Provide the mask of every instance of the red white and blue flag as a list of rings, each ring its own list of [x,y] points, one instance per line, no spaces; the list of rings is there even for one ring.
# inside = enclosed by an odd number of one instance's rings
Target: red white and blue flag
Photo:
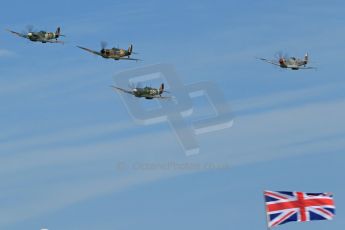
[[[264,191],[264,194],[266,206],[266,210],[268,223],[268,227],[272,228],[278,225],[284,224],[291,221],[298,222],[302,222],[318,220],[330,220],[334,218],[335,212],[335,207],[332,193],[309,193],[299,192],[277,191]]]

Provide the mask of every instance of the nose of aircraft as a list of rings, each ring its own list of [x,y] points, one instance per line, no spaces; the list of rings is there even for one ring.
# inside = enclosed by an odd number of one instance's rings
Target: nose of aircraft
[[[279,59],[279,64],[284,64],[284,59],[282,58]]]

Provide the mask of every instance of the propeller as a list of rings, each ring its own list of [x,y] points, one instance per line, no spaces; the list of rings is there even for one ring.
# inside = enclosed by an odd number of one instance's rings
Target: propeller
[[[32,33],[33,31],[33,27],[34,29],[33,25],[27,25],[26,28],[28,32],[28,33]]]
[[[140,81],[136,82],[130,82],[129,87],[129,88],[133,90],[137,88],[142,88],[142,82],[138,82]]]
[[[23,30],[22,29],[22,34],[28,34],[33,32],[33,26],[31,25],[27,25],[25,28],[27,29]]]
[[[101,44],[101,53],[104,54],[105,52],[105,51],[107,44],[105,41],[102,41]]]
[[[107,42],[103,41],[101,43],[101,48],[104,49],[106,48],[107,44]]]
[[[281,51],[279,51],[275,53],[275,59],[278,60],[279,64],[282,64],[280,65],[284,64],[284,63],[288,58],[288,56],[285,52],[285,54]]]
[[[283,53],[282,51],[279,51],[275,53],[275,58],[278,59],[283,59],[281,58],[286,59],[287,59],[288,55]]]

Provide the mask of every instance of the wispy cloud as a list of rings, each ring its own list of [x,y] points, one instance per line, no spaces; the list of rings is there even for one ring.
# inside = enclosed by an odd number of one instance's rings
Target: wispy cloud
[[[4,226],[10,223],[41,215],[47,212],[55,211],[70,205],[121,190],[137,184],[145,183],[187,173],[193,173],[200,170],[139,170],[130,166],[136,163],[165,163],[170,161],[186,163],[226,163],[231,166],[241,165],[293,156],[302,154],[327,153],[338,151],[345,147],[342,119],[345,115],[345,103],[342,98],[324,102],[311,102],[286,108],[267,109],[259,113],[253,113],[237,117],[234,126],[230,129],[198,136],[201,144],[201,154],[193,157],[185,157],[179,145],[174,138],[174,134],[167,129],[161,132],[136,134],[122,138],[87,142],[80,145],[58,145],[53,148],[49,144],[73,141],[90,137],[90,140],[100,135],[115,131],[121,132],[127,125],[116,125],[108,128],[103,125],[63,131],[57,134],[32,138],[26,141],[21,140],[16,144],[27,146],[13,155],[0,157],[0,175],[3,185],[9,184],[13,186],[5,186],[2,192],[1,199],[6,199],[9,206],[2,206],[0,210],[1,220],[0,224]],[[282,100],[296,99],[294,94],[290,92],[277,98],[272,95],[267,105],[278,103]],[[33,186],[24,192],[15,189],[23,181],[30,181]],[[14,142],[4,148],[9,150],[16,149]],[[126,167],[119,171],[116,167],[118,163],[123,163]],[[225,146],[218,149],[216,156],[214,152],[214,146]],[[23,197],[20,203],[14,198],[18,196]],[[309,95],[315,95],[321,89],[317,89]],[[253,99],[249,104],[256,104],[257,100]],[[14,180],[11,175],[14,175],[21,180]],[[160,144],[147,144],[157,142],[158,139]],[[38,149],[39,144],[44,147]],[[65,195],[60,195],[63,190]],[[266,104],[260,105],[265,108]]]
[[[265,95],[253,98],[235,100],[231,102],[235,113],[239,116],[242,116],[250,114],[257,114],[262,112],[264,113],[270,110],[277,110],[288,107],[297,107],[302,106],[308,104],[319,103],[322,101],[331,101],[339,97],[344,90],[343,84],[339,82],[340,83],[332,83],[327,85],[317,86],[301,89],[292,90],[288,90],[272,94]]]
[[[103,136],[118,134],[122,133],[123,135],[129,129],[133,128],[133,124],[126,122],[119,123],[106,123],[71,129],[71,128],[56,132],[31,137],[26,136],[17,138],[11,141],[4,141],[0,142],[0,152],[8,154],[14,154],[22,152],[29,149],[36,150],[34,149],[50,148],[53,146],[58,146],[61,144],[71,144],[76,143],[80,144],[86,141],[91,142],[96,139],[98,142],[98,137]]]

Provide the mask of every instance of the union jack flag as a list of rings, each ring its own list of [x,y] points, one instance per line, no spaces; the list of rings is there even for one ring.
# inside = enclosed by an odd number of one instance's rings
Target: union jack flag
[[[266,206],[266,210],[268,223],[268,227],[270,228],[293,221],[298,222],[302,222],[318,220],[330,220],[334,218],[335,212],[335,207],[332,193],[308,193],[298,192],[276,191],[264,191],[264,194]]]

